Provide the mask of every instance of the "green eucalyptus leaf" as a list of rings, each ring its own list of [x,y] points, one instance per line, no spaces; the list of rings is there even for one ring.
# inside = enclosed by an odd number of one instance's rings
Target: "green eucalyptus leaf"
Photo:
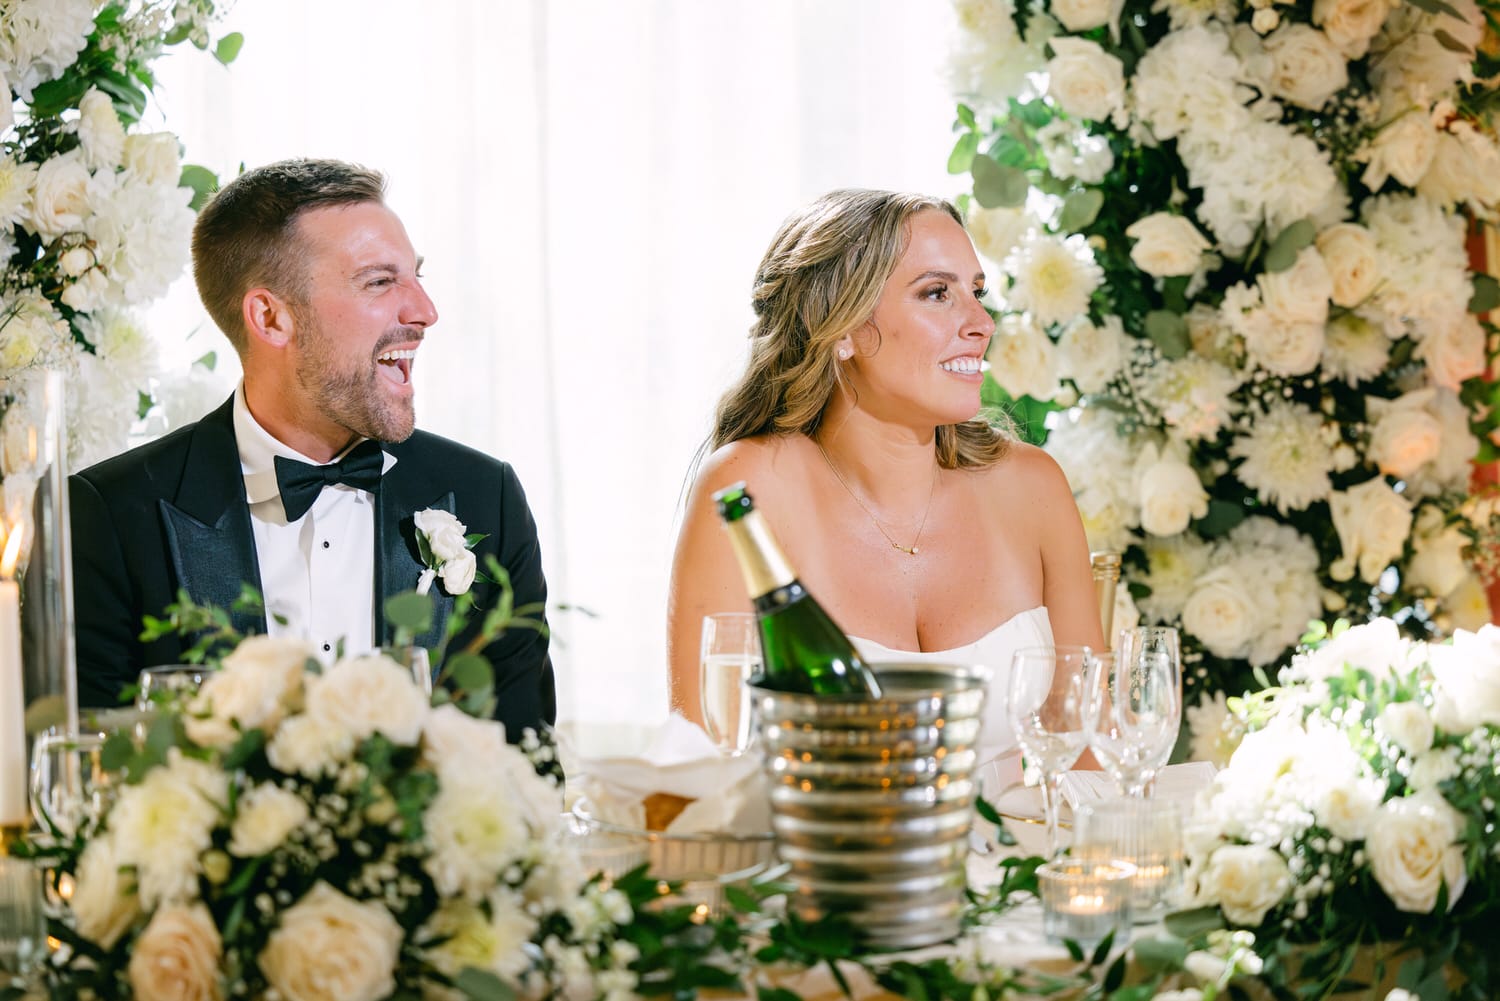
[[[227,66],[239,55],[244,42],[244,35],[239,32],[233,32],[222,37],[214,48],[214,56],[220,63]]]
[[[1073,192],[1065,198],[1058,220],[1058,227],[1069,232],[1077,232],[1089,226],[1096,220],[1104,202],[1104,195],[1099,189],[1088,188]]]
[[[1444,48],[1450,51],[1467,56],[1472,53],[1471,48],[1455,38],[1448,31],[1441,29],[1436,29],[1433,34],[1434,39]]]
[[[512,989],[493,973],[473,967],[466,967],[454,978],[453,987],[471,1001],[515,1001],[516,995]]]
[[[408,630],[414,634],[424,633],[431,628],[434,614],[434,601],[432,597],[411,591],[398,594],[388,599],[384,607],[388,624],[396,628]]]
[[[978,148],[980,136],[974,132],[966,132],[958,138],[948,160],[947,169],[950,174],[962,174],[969,171]]]
[[[1312,243],[1316,235],[1316,228],[1310,220],[1303,219],[1293,223],[1280,232],[1270,244],[1265,254],[1264,267],[1267,272],[1280,272],[1292,267],[1301,251]]]
[[[459,652],[450,658],[444,668],[454,684],[466,692],[473,692],[493,685],[493,666],[483,657],[475,653]]]
[[[1144,322],[1146,333],[1165,358],[1172,360],[1182,358],[1187,354],[1191,344],[1187,322],[1182,315],[1168,310],[1154,310],[1147,313]]]
[[[200,210],[218,188],[218,178],[210,169],[199,165],[190,164],[184,165],[178,186],[190,188],[194,194],[189,206],[194,211]]]
[[[963,103],[959,103],[956,108],[956,115],[959,122],[964,126],[970,130],[977,130],[977,124],[974,112],[969,106]]]
[[[1213,497],[1209,502],[1208,511],[1204,518],[1198,520],[1193,526],[1202,537],[1209,539],[1221,537],[1243,521],[1246,516],[1246,510],[1242,504]]]
[[[1182,939],[1187,940],[1225,927],[1223,915],[1217,907],[1208,906],[1168,914],[1162,923],[1170,933]]]
[[[114,733],[107,738],[100,752],[100,766],[107,771],[118,771],[126,766],[135,754],[135,747],[131,737],[123,733]]]
[[[1018,168],[1004,166],[988,156],[976,155],[970,168],[974,183],[974,198],[984,208],[1015,207],[1024,204],[1029,188],[1029,182],[1024,172]]]
[[[1500,307],[1500,282],[1488,274],[1474,274],[1473,279],[1474,292],[1468,305],[1468,312],[1479,314],[1485,313]]]

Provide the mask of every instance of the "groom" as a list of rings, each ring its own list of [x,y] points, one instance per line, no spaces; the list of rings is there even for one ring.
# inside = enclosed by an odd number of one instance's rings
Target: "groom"
[[[245,581],[264,595],[271,634],[307,637],[328,661],[342,644],[353,654],[389,641],[383,600],[416,585],[423,566],[414,530],[415,513],[444,510],[485,538],[473,548],[481,566],[493,554],[509,572],[517,606],[546,600],[536,528],[518,480],[508,464],[414,427],[412,368],[437,313],[420,282],[421,264],[400,221],[383,202],[383,176],[339,161],[295,159],[248,171],[225,186],[198,216],[193,237],[194,274],[201,299],[240,356],[245,377],[232,398],[201,421],[74,475],[70,482],[80,698],[85,705],[113,705],[143,667],[180,661],[183,646],[175,637],[146,644],[139,639],[144,615],[160,615],[181,588],[198,602],[229,608]],[[483,650],[495,668],[496,713],[511,739],[556,717],[554,682],[545,635],[517,627]],[[442,637],[454,598],[438,579],[435,623],[418,644],[431,646]],[[499,590],[480,580],[471,585],[478,609],[494,608]],[[241,632],[267,632],[266,617],[234,614]],[[449,646],[456,650],[479,623],[478,616]],[[452,590],[465,591],[462,575],[452,574]]]

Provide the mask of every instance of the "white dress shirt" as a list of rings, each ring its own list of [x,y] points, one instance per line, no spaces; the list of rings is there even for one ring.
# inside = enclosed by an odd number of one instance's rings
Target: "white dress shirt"
[[[375,647],[374,618],[374,499],[372,493],[342,483],[325,487],[307,513],[298,521],[288,524],[277,485],[274,462],[276,455],[313,465],[322,465],[277,440],[257,422],[248,409],[242,381],[236,392],[233,409],[234,428],[244,479],[270,635],[302,637],[313,642],[321,659],[332,662],[342,642],[345,655],[367,652]],[[386,452],[383,473],[397,462]]]

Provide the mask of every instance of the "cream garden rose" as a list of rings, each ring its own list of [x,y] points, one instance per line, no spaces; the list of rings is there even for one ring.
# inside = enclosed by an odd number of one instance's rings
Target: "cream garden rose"
[[[1266,914],[1286,897],[1292,886],[1291,874],[1284,859],[1274,851],[1259,845],[1225,845],[1214,851],[1199,876],[1199,899],[1219,904],[1229,922],[1247,926],[1258,926],[1264,919]]]
[[[1246,583],[1220,569],[1204,575],[1184,606],[1182,614],[1184,628],[1202,641],[1207,648],[1218,657],[1242,657],[1260,625],[1255,602],[1246,588]]]
[[[1279,28],[1265,40],[1265,49],[1272,58],[1273,65],[1270,81],[1272,93],[1298,106],[1312,110],[1321,109],[1332,96],[1348,84],[1347,64],[1343,55],[1323,32],[1307,24],[1291,23]]]
[[[36,232],[46,238],[54,238],[67,232],[80,230],[88,210],[88,187],[90,176],[88,170],[75,154],[67,154],[47,160],[38,168],[34,184],[30,220]]]
[[[252,858],[266,854],[282,844],[292,832],[306,822],[310,815],[309,806],[303,798],[276,785],[265,783],[251,788],[240,796],[228,846],[229,853],[242,858]]]
[[[282,914],[279,926],[271,934],[258,962],[269,983],[289,1001],[377,1001],[395,990],[394,973],[403,936],[400,926],[386,909],[376,902],[359,902],[321,882]]]
[[[1205,517],[1208,509],[1208,494],[1195,471],[1172,450],[1158,451],[1155,446],[1149,445],[1143,450],[1139,463],[1139,499],[1141,514],[1141,526],[1146,532],[1159,536],[1172,536],[1185,531],[1193,519]]]
[[[1383,478],[1377,477],[1343,491],[1334,491],[1329,499],[1333,522],[1340,541],[1342,555],[1330,566],[1329,573],[1336,580],[1350,580],[1357,568],[1361,580],[1374,584],[1387,567],[1402,554],[1414,518],[1412,502],[1394,490]]]
[[[343,659],[333,665],[311,687],[307,697],[307,715],[331,722],[358,741],[380,733],[398,745],[414,746],[420,738],[429,708],[427,697],[413,684],[408,670],[381,653]]]
[[[1398,118],[1381,126],[1361,155],[1368,163],[1360,179],[1372,190],[1378,190],[1391,176],[1406,187],[1415,187],[1427,172],[1435,156],[1437,147],[1437,134],[1424,111],[1420,109],[1404,113]]]
[[[107,833],[90,840],[79,861],[75,877],[75,889],[69,902],[79,934],[109,950],[141,914],[134,876],[119,853],[114,837]]]
[[[1316,246],[1327,267],[1331,281],[1331,301],[1337,305],[1351,308],[1359,305],[1372,294],[1381,278],[1378,247],[1374,237],[1366,227],[1351,223],[1340,223],[1322,230],[1316,238]]]
[[[1098,121],[1107,120],[1123,107],[1125,96],[1125,82],[1122,62],[1096,43],[1082,38],[1058,36],[1048,40],[1055,56],[1046,64],[1050,80],[1049,93],[1062,109],[1072,116]]]
[[[1367,399],[1367,412],[1373,424],[1368,455],[1383,473],[1401,478],[1410,477],[1439,454],[1441,447],[1442,425],[1426,408],[1433,391],[1426,389],[1409,392],[1393,401],[1375,398]]]
[[[991,376],[1012,396],[1026,395],[1039,400],[1051,399],[1058,391],[1057,374],[1057,347],[1027,316],[1008,314],[1001,317],[998,327],[987,351],[987,358],[991,364]]]
[[[1312,22],[1321,27],[1331,42],[1349,59],[1362,58],[1368,50],[1370,42],[1380,30],[1390,10],[1390,0],[1313,0]]]
[[[1210,243],[1189,220],[1180,215],[1164,212],[1157,212],[1137,220],[1126,229],[1125,235],[1136,241],[1131,250],[1131,259],[1141,270],[1155,277],[1183,276],[1193,274],[1201,265],[1204,253],[1212,247]]]
[[[181,174],[181,169],[177,138],[169,132],[153,133],[132,133],[125,138],[122,154],[123,166],[142,180],[150,184],[175,183]]]
[[[1054,0],[1049,7],[1049,12],[1070,32],[1081,33],[1100,27],[1108,26],[1113,34],[1117,34],[1119,21],[1125,0]]]
[[[1431,791],[1385,802],[1366,842],[1366,849],[1376,881],[1399,909],[1413,913],[1430,913],[1435,908],[1440,888],[1446,883],[1450,910],[1463,893],[1466,883],[1463,853],[1458,841],[1463,821],[1440,795]]]
[[[222,940],[211,915],[202,903],[187,906],[165,906],[159,909],[133,944],[127,974],[136,1001],[221,1001],[223,996],[219,963],[222,952]]]

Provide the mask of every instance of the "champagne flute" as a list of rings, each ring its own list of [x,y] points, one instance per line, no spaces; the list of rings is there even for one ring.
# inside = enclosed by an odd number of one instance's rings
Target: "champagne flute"
[[[1061,776],[1076,762],[1088,742],[1088,733],[1095,724],[1100,703],[1099,666],[1097,655],[1089,648],[1082,646],[1027,647],[1014,652],[1008,686],[1007,716],[1026,759],[1043,774],[1042,794],[1050,857],[1055,857],[1061,852],[1058,821]]]
[[[757,617],[751,613],[717,613],[704,616],[702,628],[700,694],[702,712],[706,731],[717,746],[732,755],[744,752],[753,740],[751,705],[748,689],[749,680],[761,670],[761,648]]]
[[[1163,658],[1152,658],[1131,664],[1112,653],[1103,653],[1099,655],[1102,701],[1096,725],[1089,731],[1089,744],[1096,758],[1113,779],[1122,795],[1141,797],[1145,795],[1145,785],[1175,744],[1181,716],[1178,689],[1179,679]]]
[[[1121,631],[1116,647],[1117,679],[1111,690],[1116,716],[1137,747],[1139,775],[1129,792],[1138,796],[1149,796],[1153,793],[1156,774],[1169,758],[1178,738],[1182,716],[1182,682],[1179,634],[1175,627],[1149,626]]]

